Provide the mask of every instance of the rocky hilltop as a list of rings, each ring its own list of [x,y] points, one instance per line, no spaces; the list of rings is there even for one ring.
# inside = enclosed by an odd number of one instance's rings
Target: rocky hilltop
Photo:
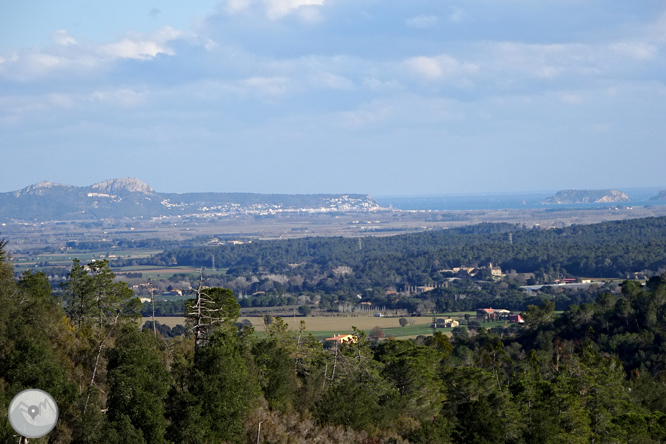
[[[564,190],[556,193],[555,196],[548,198],[541,202],[543,204],[564,204],[587,203],[602,203],[625,202],[630,200],[626,194],[620,191],[614,190]]]
[[[113,194],[126,193],[139,193],[147,195],[154,195],[155,191],[148,185],[138,179],[132,178],[124,178],[120,179],[112,179],[95,184],[89,187],[101,193]]]
[[[323,213],[328,212],[363,212],[384,210],[370,196],[358,194],[324,194],[300,195],[237,193],[159,193],[147,184],[135,178],[123,178],[104,181],[90,186],[80,187],[49,182],[41,182],[14,192],[0,193],[0,221],[97,220],[101,219],[152,218],[175,216],[199,216],[212,217],[238,214],[267,215],[289,212]]]
[[[657,195],[650,198],[651,202],[652,201],[666,200],[666,190],[660,190],[658,194]]]
[[[13,192],[13,195],[18,198],[22,196],[31,196],[29,195],[37,196],[49,194],[52,194],[54,190],[61,190],[68,191],[74,189],[75,187],[57,183],[45,181],[43,181],[36,184],[27,187],[17,191]]]

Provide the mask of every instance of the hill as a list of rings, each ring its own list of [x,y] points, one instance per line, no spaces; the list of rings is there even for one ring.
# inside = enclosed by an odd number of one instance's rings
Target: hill
[[[660,190],[658,194],[657,195],[650,198],[650,200],[655,201],[657,201],[666,200],[666,190]]]
[[[601,203],[622,202],[626,202],[630,200],[626,194],[620,191],[614,190],[564,190],[556,193],[556,195],[542,201],[541,204],[563,204],[586,203]]]
[[[147,184],[135,178],[110,179],[87,187],[79,187],[50,182],[41,182],[14,192],[0,193],[0,221],[98,220],[103,219],[146,218],[193,215],[203,215],[220,216],[232,214],[274,214],[282,212],[360,212],[383,210],[370,196],[358,194],[322,194],[300,195],[240,193],[159,193]]]

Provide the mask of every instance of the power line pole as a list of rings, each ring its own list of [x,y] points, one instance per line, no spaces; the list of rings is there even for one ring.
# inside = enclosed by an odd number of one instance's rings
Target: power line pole
[[[151,289],[151,293],[152,313],[152,320],[154,335],[157,336],[156,329],[155,316],[154,293],[154,289]]]

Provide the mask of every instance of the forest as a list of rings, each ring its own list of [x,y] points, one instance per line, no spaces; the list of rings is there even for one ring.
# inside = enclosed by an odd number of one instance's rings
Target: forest
[[[280,318],[267,319],[267,333],[260,335],[236,323],[241,308],[232,290],[198,284],[195,298],[185,304],[190,320],[187,334],[169,339],[150,329],[140,330],[139,303],[125,283],[118,281],[105,261],[85,266],[75,261],[61,295],[55,296],[44,273],[26,272],[16,279],[2,241],[0,253],[0,442],[18,442],[7,420],[7,407],[13,396],[25,388],[40,388],[54,396],[60,411],[58,426],[47,436],[30,442],[69,443],[397,443],[658,443],[666,441],[666,276],[654,275],[644,286],[635,281],[624,281],[618,294],[601,292],[592,303],[570,303],[563,312],[556,311],[556,302],[547,299],[524,308],[525,325],[519,328],[458,330],[451,338],[441,333],[405,340],[369,338],[357,329],[354,340],[344,344],[323,344],[302,328],[291,332]]]
[[[425,299],[434,301],[440,311],[471,310],[498,298],[511,309],[525,309],[525,297],[519,285],[550,283],[557,278],[578,277],[613,279],[632,279],[638,274],[649,277],[666,272],[666,217],[608,222],[554,229],[529,228],[505,223],[485,223],[453,229],[385,237],[333,238],[316,237],[273,241],[255,241],[237,245],[173,248],[149,258],[116,261],[113,265],[197,266],[214,272],[213,263],[219,272],[211,280],[214,285],[232,289],[240,298],[242,307],[259,307],[316,303],[323,310],[337,310],[336,302],[358,303],[358,295],[376,305],[415,313]],[[456,275],[449,270],[455,267],[487,267],[490,263],[501,267],[506,276],[502,282],[495,282],[482,271],[475,279],[452,280]],[[185,290],[191,287],[194,276],[176,275],[164,284]],[[569,292],[564,295],[573,303],[589,302],[596,293]],[[423,295],[405,294],[405,289],[411,286],[439,287],[434,291]],[[160,304],[159,310],[169,313],[177,312],[176,304]],[[562,298],[557,309],[564,309],[569,302]],[[531,275],[530,279],[520,279],[525,274]]]
[[[152,258],[133,260],[138,264],[211,266],[213,257],[217,267],[226,269],[229,276],[261,270],[273,273],[294,274],[301,266],[312,273],[331,270],[341,266],[349,267],[368,283],[391,281],[390,276],[398,276],[402,282],[417,286],[442,277],[436,275],[436,270],[462,266],[480,266],[491,262],[507,270],[513,269],[519,272],[533,272],[541,269],[556,268],[572,275],[605,278],[627,278],[628,273],[644,270],[656,270],[666,266],[666,217],[654,217],[550,229],[532,228],[504,223],[485,223],[452,229],[383,237],[343,238],[325,238],[321,237],[270,241],[257,241],[236,245],[184,248],[168,250]]]

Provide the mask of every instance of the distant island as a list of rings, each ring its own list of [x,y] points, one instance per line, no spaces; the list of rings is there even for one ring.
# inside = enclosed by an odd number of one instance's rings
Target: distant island
[[[620,191],[614,190],[564,190],[556,193],[555,196],[548,198],[541,202],[543,204],[564,204],[587,203],[602,203],[625,202],[630,200],[626,194]]]
[[[657,195],[650,198],[651,201],[666,200],[666,190],[660,190],[658,194]]]
[[[212,217],[242,214],[265,216],[288,212],[328,213],[335,212],[368,212],[385,210],[371,196],[359,194],[295,194],[219,193],[159,193],[147,184],[135,178],[110,179],[87,187],[79,187],[51,182],[41,182],[14,192],[0,193],[0,221],[92,220],[134,218],[156,218],[174,216],[193,216]]]

